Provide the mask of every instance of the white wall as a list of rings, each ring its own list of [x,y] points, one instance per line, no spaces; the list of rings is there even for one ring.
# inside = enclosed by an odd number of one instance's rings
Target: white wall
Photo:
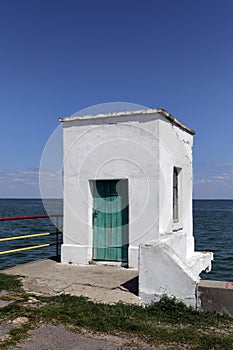
[[[128,179],[129,189],[129,266],[138,268],[138,248],[139,244],[158,237],[159,233],[159,190],[159,166],[158,127],[158,115],[148,115],[150,116],[114,117],[101,119],[79,120],[64,123],[64,243],[62,247],[62,261],[86,264],[92,257],[92,228],[91,224],[92,202],[89,180],[104,179]]]
[[[194,252],[192,229],[192,136],[157,113],[145,115],[136,115],[114,116],[101,118],[95,117],[64,122],[64,243],[62,247],[62,261],[85,264],[92,260],[92,193],[90,187],[90,181],[100,179],[128,179],[129,201],[129,267],[138,268],[138,249],[139,245],[151,240],[159,240],[162,236],[184,261]],[[178,234],[174,236],[174,228],[173,219],[173,166],[181,168],[180,176],[180,221],[178,225]]]
[[[159,121],[159,137],[160,173],[160,213],[159,230],[162,235],[176,231],[183,235],[182,245],[178,235],[179,243],[177,249],[180,250],[180,256],[185,260],[192,255],[194,248],[192,217],[192,156],[193,136],[168,121],[165,118]],[[178,177],[179,187],[179,222],[175,223],[173,221],[173,170],[174,166],[181,169]],[[174,249],[176,243],[174,239],[171,239],[172,245],[171,245]]]

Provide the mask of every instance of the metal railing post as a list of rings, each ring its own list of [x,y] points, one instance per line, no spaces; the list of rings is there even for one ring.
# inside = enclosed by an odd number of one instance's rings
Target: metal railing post
[[[59,240],[58,233],[59,235],[58,222],[58,216],[56,216],[56,256],[58,260],[59,254]]]

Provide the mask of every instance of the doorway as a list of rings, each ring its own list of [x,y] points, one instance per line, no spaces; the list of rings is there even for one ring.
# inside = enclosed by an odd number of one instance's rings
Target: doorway
[[[128,262],[128,204],[128,180],[123,179],[119,180],[99,180],[93,181],[93,202],[92,217],[93,239],[93,260]]]

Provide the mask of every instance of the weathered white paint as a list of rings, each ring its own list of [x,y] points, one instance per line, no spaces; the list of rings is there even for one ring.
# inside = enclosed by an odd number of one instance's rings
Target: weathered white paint
[[[93,180],[104,179],[128,179],[129,203],[129,251],[128,266],[132,268],[139,268],[140,280],[140,295],[144,302],[156,298],[164,292],[170,295],[174,295],[184,300],[186,294],[187,303],[193,305],[196,284],[199,279],[198,275],[203,269],[210,268],[212,254],[195,253],[192,223],[192,159],[193,131],[185,126],[164,110],[153,109],[151,110],[135,111],[79,117],[63,118],[64,134],[64,240],[62,247],[62,261],[80,264],[89,264],[92,260],[92,193],[91,188]],[[173,222],[173,171],[174,167],[181,169],[179,175],[179,222]],[[138,265],[139,251],[140,246],[140,262]],[[170,279],[174,280],[171,288]]]
[[[189,306],[196,307],[196,287],[199,280],[198,276],[194,275],[192,271],[188,268],[171,247],[166,244],[151,241],[140,247],[140,265],[139,286],[140,296],[144,303],[149,303],[152,301],[158,301],[162,296],[167,295],[170,297],[175,297],[185,302]]]
[[[179,244],[179,239],[170,241],[163,239],[154,241],[148,242],[140,246],[139,280],[139,295],[144,303],[149,303],[153,301],[157,301],[164,295],[171,297],[175,297],[179,300],[182,300],[187,306],[197,307],[197,285],[200,280],[199,273],[205,270],[210,271],[211,267],[211,261],[213,258],[213,254],[209,252],[193,252],[193,256],[185,261],[181,258],[180,254],[175,250]]]

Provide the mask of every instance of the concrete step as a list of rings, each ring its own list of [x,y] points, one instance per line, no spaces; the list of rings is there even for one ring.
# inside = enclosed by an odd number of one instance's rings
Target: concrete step
[[[209,272],[211,269],[211,262],[213,259],[213,254],[212,252],[200,251],[202,252],[199,251],[195,252],[194,252],[192,256],[187,260],[187,265],[197,277],[202,271]]]

